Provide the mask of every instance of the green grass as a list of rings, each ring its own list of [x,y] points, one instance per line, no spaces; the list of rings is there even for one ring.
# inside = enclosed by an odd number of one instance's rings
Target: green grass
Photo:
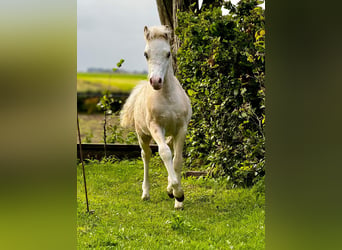
[[[86,211],[81,165],[78,165],[77,200],[78,205],[77,214],[77,227],[78,249],[217,249],[265,249],[264,239],[265,235],[264,222],[265,216],[264,185],[261,181],[251,189],[229,188],[231,186],[227,180],[201,179],[188,178],[182,180],[183,188],[185,192],[184,210],[174,210],[174,200],[169,199],[166,193],[167,179],[167,171],[158,158],[153,158],[150,170],[151,187],[150,191],[151,201],[140,201],[141,185],[143,177],[143,165],[141,160],[116,162],[106,161],[94,161],[86,163],[86,172],[90,209],[96,211],[90,215]]]
[[[115,92],[130,92],[136,85],[138,83],[142,80],[146,80],[148,75],[140,74],[132,74],[116,73],[118,74],[112,73],[77,73],[77,92],[88,92],[86,91],[94,92],[98,91],[109,90]]]

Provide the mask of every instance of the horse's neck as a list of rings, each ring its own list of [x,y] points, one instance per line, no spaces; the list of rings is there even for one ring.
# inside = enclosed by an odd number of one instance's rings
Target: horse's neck
[[[164,81],[164,85],[163,89],[167,92],[169,92],[173,91],[176,86],[175,85],[175,78],[173,70],[172,64],[169,64],[168,70],[167,70]]]

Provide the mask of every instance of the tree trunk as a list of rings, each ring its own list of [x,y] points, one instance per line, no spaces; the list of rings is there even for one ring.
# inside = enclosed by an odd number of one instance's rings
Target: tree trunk
[[[191,7],[193,11],[200,11],[199,9],[198,0],[156,0],[160,21],[162,25],[168,25],[172,31],[172,36],[171,40],[172,52],[173,65],[174,73],[178,72],[177,71],[177,66],[176,55],[180,45],[180,42],[178,38],[175,33],[175,31],[178,25],[177,15],[177,11],[185,11],[190,10]],[[210,6],[215,7],[222,6],[223,0],[203,0],[201,10],[210,8]]]
[[[162,25],[168,25],[172,30],[174,29],[173,24],[173,11],[172,4],[173,0],[156,0],[157,4],[160,21]]]
[[[177,11],[184,11],[191,8],[189,6],[195,2],[194,9],[198,9],[198,1],[196,0],[156,0],[157,4],[160,21],[162,25],[168,25],[172,31],[172,40],[171,38],[172,53],[173,65],[174,73],[176,73],[177,69],[176,54],[180,45],[180,42],[178,38],[175,33],[178,24],[177,19]]]

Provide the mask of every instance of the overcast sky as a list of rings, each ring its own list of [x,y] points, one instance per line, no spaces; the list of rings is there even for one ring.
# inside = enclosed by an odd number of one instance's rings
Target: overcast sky
[[[143,54],[145,43],[143,36],[143,26],[161,25],[160,24],[156,3],[157,0],[77,0],[77,68],[78,72],[85,71],[91,67],[110,69],[116,66],[116,64],[122,57],[125,61],[121,69],[132,71],[138,71],[147,70],[147,66]],[[233,4],[239,0],[232,0]]]
[[[155,0],[77,0],[77,70],[80,71],[85,71],[90,67],[113,68],[121,58],[126,59],[121,69],[132,70],[147,70],[145,59],[143,54],[145,43],[143,36],[143,26],[160,25],[160,23]]]

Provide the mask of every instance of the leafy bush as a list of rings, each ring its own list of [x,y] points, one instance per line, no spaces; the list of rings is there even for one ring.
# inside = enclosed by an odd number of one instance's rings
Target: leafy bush
[[[116,124],[115,124],[108,126],[108,130],[107,143],[112,143],[131,144],[138,144],[138,140],[135,132],[131,131],[128,132],[125,130],[120,126]]]
[[[134,144],[138,144],[138,140],[136,134],[132,131],[128,132],[123,129],[123,128],[116,124],[110,125],[106,124],[108,123],[107,117],[115,115],[119,118],[119,110],[118,110],[113,113],[112,107],[111,105],[116,101],[113,97],[111,93],[109,91],[105,91],[103,95],[97,105],[99,110],[101,110],[104,112],[104,116],[103,133],[104,133],[103,140],[106,146],[106,143],[115,143]],[[117,64],[118,65],[119,65],[121,61]]]
[[[251,185],[256,178],[265,174],[264,166],[265,138],[264,134],[265,120],[265,96],[264,77],[265,67],[264,63],[265,49],[264,10],[257,6],[260,2],[253,0],[242,0],[236,6],[229,2],[223,4],[225,8],[229,10],[229,14],[223,16],[220,8],[205,9],[199,13],[191,11],[178,13],[178,26],[176,33],[182,42],[177,54],[178,72],[178,77],[186,90],[192,102],[193,114],[189,127],[189,131],[187,140],[186,163],[188,167],[207,167],[212,176],[229,175],[236,184]]]

